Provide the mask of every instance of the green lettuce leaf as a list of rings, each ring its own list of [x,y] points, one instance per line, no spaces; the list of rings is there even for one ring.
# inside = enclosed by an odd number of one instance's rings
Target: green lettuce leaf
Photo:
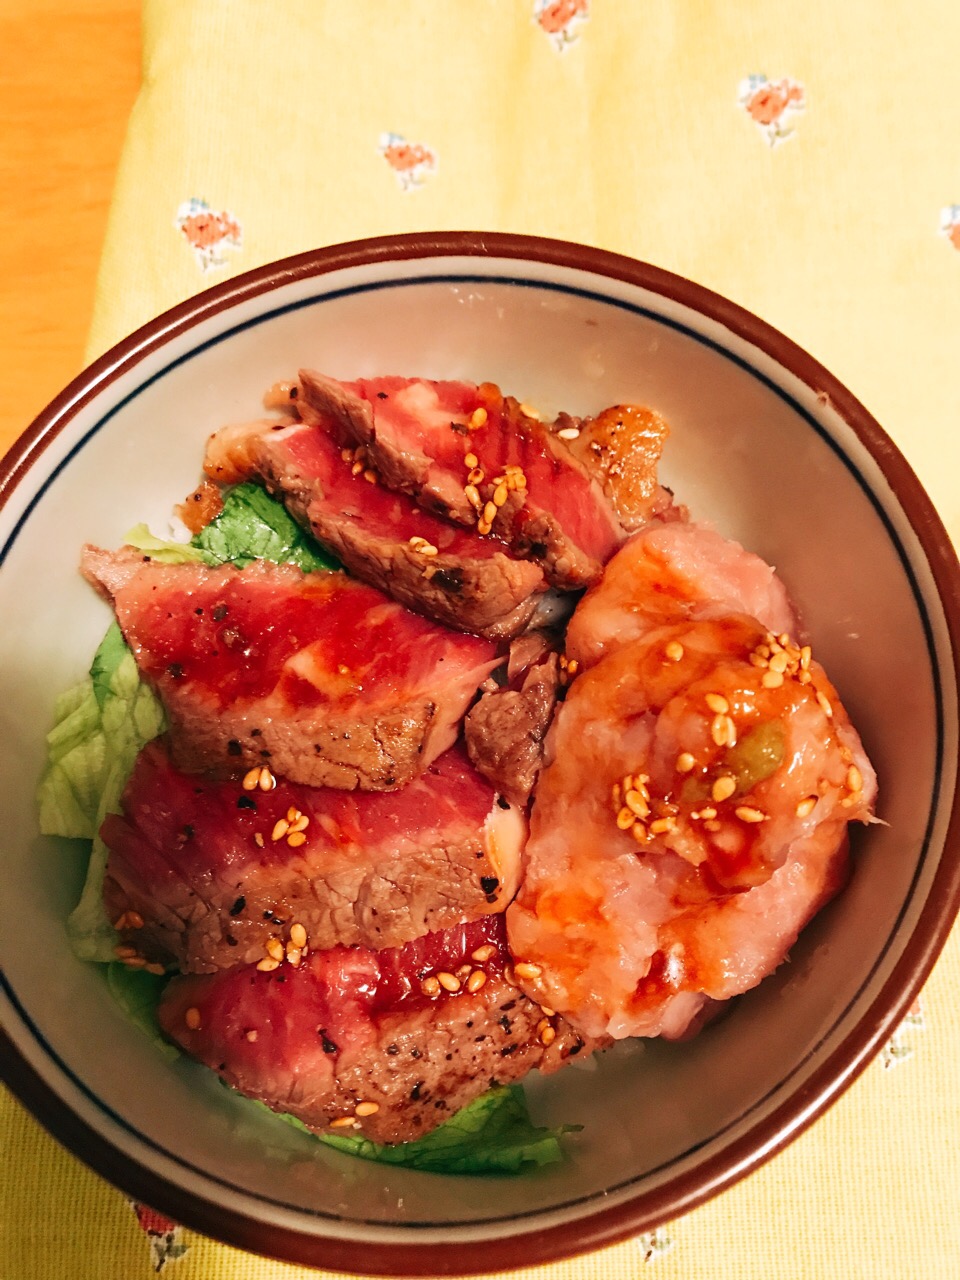
[[[577,1131],[580,1126],[561,1126],[555,1129],[533,1126],[522,1087],[494,1087],[436,1129],[416,1141],[395,1146],[381,1146],[365,1138],[341,1131],[318,1135],[324,1143],[360,1158],[427,1171],[451,1174],[517,1174],[530,1165],[542,1166],[560,1161],[564,1155],[560,1140],[564,1134]]]
[[[140,523],[126,533],[125,544],[143,552],[152,559],[165,563],[179,563],[196,562],[208,564],[221,563],[192,543],[183,543],[162,539],[153,534],[146,524]]]
[[[106,966],[107,985],[112,996],[135,1024],[150,1038],[164,1057],[171,1061],[181,1056],[179,1049],[164,1037],[157,1018],[159,1000],[164,986],[169,979],[167,975],[153,975],[141,969],[130,968],[116,960]]]
[[[338,562],[320,548],[313,538],[302,530],[282,505],[257,484],[245,483],[230,490],[225,499],[223,511],[193,538],[191,545],[205,553],[215,563],[231,562],[241,568],[255,559],[264,559],[280,563],[291,563],[306,571],[336,568]]]

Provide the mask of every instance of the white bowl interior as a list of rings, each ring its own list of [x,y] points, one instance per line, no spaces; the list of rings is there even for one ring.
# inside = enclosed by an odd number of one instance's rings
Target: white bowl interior
[[[7,747],[0,785],[5,823],[0,931],[5,1026],[45,1081],[123,1151],[201,1195],[256,1217],[323,1234],[407,1239],[406,1225],[421,1224],[421,1237],[488,1238],[588,1212],[651,1189],[723,1150],[801,1087],[861,1017],[900,957],[936,869],[956,765],[956,702],[946,625],[922,551],[877,465],[832,407],[763,352],[677,302],[613,280],[532,264],[445,259],[355,269],[291,284],[208,319],[106,385],[47,448],[0,516],[0,682],[0,732]],[[144,519],[163,534],[172,508],[196,483],[205,436],[227,422],[260,416],[263,390],[304,364],[344,377],[391,372],[492,381],[545,411],[591,412],[614,402],[650,403],[673,424],[661,474],[693,511],[777,565],[879,771],[883,825],[855,835],[856,871],[849,887],[804,934],[789,964],[690,1044],[631,1044],[527,1088],[537,1117],[584,1125],[566,1164],[511,1181],[445,1178],[390,1169],[342,1157],[228,1094],[208,1072],[183,1060],[168,1064],[114,1006],[98,970],[73,960],[62,929],[82,877],[76,848],[66,842],[37,838],[33,798],[55,694],[84,674],[109,614],[76,571],[82,542],[118,545],[129,528]]]

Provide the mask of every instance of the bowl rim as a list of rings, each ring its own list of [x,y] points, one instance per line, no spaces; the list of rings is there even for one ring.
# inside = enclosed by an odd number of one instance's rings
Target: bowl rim
[[[944,944],[960,906],[960,787],[955,784],[940,862],[902,954],[866,1012],[798,1091],[699,1166],[674,1176],[655,1189],[563,1223],[472,1242],[349,1240],[267,1222],[186,1191],[162,1174],[145,1168],[69,1107],[20,1052],[10,1035],[0,1026],[0,1077],[50,1133],[108,1181],[186,1225],[225,1243],[296,1264],[378,1275],[460,1275],[548,1263],[609,1245],[679,1217],[760,1166],[801,1133],[848,1088],[880,1050],[915,999]],[[759,350],[828,402],[870,454],[904,511],[927,562],[943,610],[954,672],[960,670],[960,563],[940,517],[909,464],[862,403],[812,356],[768,323],[706,287],[654,265],[594,247],[537,236],[471,231],[389,235],[341,243],[291,256],[236,275],[184,301],[146,323],[91,363],[39,414],[0,460],[0,504],[2,508],[52,441],[83,408],[138,362],[210,317],[283,286],[344,270],[433,258],[512,259],[604,277],[636,287],[697,312]]]

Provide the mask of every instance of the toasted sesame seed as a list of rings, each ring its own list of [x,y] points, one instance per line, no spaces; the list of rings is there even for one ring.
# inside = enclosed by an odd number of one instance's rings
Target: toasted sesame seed
[[[674,639],[669,641],[665,646],[665,653],[667,658],[674,662],[679,662],[684,656],[684,647],[679,641]]]
[[[121,944],[114,947],[114,952],[118,959],[128,959],[138,955],[136,948],[129,945]]]
[[[523,490],[527,488],[527,480],[525,474],[522,470],[518,469],[514,479],[514,486],[516,489]]]
[[[485,523],[492,525],[497,513],[497,508],[494,502],[487,502],[483,509],[483,518]]]
[[[713,800],[718,803],[730,798],[736,790],[736,783],[733,777],[726,775],[722,775],[715,780],[711,789],[711,795]]]
[[[769,669],[782,674],[786,672],[789,664],[789,659],[786,652],[780,651],[772,655],[769,661]]]
[[[463,982],[469,975],[471,971],[471,965],[468,963],[463,963],[456,971],[456,976]]]
[[[791,644],[790,636],[786,633],[780,633],[777,637],[778,643],[783,646],[787,646]]]
[[[622,831],[629,829],[633,824],[637,815],[626,805],[619,810],[616,819],[616,826]]]
[[[852,792],[858,792],[862,790],[863,784],[863,780],[861,772],[856,765],[850,765],[847,771],[846,778],[846,786]]]
[[[249,791],[256,789],[259,783],[260,777],[260,767],[255,767],[248,771],[244,776],[242,782],[243,789]]]
[[[496,953],[496,947],[492,944],[485,944],[471,952],[471,958],[479,963],[484,963],[492,958]]]
[[[659,835],[668,833],[676,830],[676,819],[671,816],[666,816],[652,821],[649,828],[652,835]]]
[[[282,818],[275,823],[271,833],[271,840],[276,842],[283,838],[288,833],[290,825],[288,819]]]
[[[735,746],[737,737],[736,727],[730,715],[714,715],[711,725],[711,736],[714,743],[719,746]]]
[[[485,984],[487,980],[487,974],[481,969],[475,969],[469,976],[466,983],[467,990],[471,993],[475,993],[481,989]]]
[[[621,807],[622,794],[620,783],[614,783],[611,790],[611,800],[613,808],[618,811]]]
[[[144,919],[136,910],[129,910],[126,914],[126,920],[125,927],[131,929],[139,929],[144,927]]]
[[[764,688],[771,689],[781,687],[784,682],[784,677],[782,673],[772,669],[765,670],[761,678],[761,684]]]
[[[816,696],[817,701],[827,718],[832,718],[833,712],[832,704],[826,695],[821,691],[817,691]]]
[[[797,678],[800,684],[807,685],[812,682],[812,677],[809,670],[801,670],[798,675]]]
[[[536,420],[540,421],[540,415],[538,411],[527,403],[524,402],[519,405],[519,409],[522,414],[527,417]]]
[[[459,991],[461,986],[461,980],[451,973],[446,971],[437,972],[437,980],[442,988],[451,993]]]
[[[261,791],[266,792],[273,790],[277,786],[276,778],[267,767],[263,766],[260,769],[258,784]]]
[[[369,468],[363,471],[363,477],[368,483],[375,484],[377,481],[377,475],[375,471]]]
[[[469,452],[464,456],[464,465],[469,469],[475,468],[479,465],[479,460],[476,454]]]
[[[496,488],[493,494],[493,503],[496,508],[504,506],[507,501],[508,495],[508,488],[506,482],[501,482]]]
[[[144,967],[145,971],[155,976],[161,976],[166,973],[165,965],[158,963],[147,963]]]
[[[652,838],[650,832],[642,821],[636,821],[630,829],[630,834],[638,844],[645,845],[649,843]]]
[[[565,669],[568,675],[572,676],[575,675],[579,668],[579,662],[575,659],[567,659],[565,665]]]
[[[804,818],[810,815],[818,802],[818,797],[814,795],[810,795],[801,800],[797,805],[795,812],[798,817]]]
[[[647,817],[650,812],[650,807],[643,795],[638,790],[629,790],[624,797],[624,804],[633,814],[641,818]]]
[[[343,448],[340,454],[342,462],[350,462],[353,460],[354,454],[350,448]]]
[[[355,1107],[355,1115],[362,1118],[376,1114],[380,1109],[380,1104],[372,1101],[362,1101]]]
[[[301,948],[307,943],[307,933],[303,923],[296,922],[291,925],[289,933],[290,939],[294,946]]]
[[[127,924],[128,913],[124,912],[113,922],[114,929],[119,932],[125,928]]]
[[[310,823],[310,819],[308,815],[300,813],[291,825],[291,833],[297,833],[304,832]]]
[[[440,981],[434,976],[430,976],[422,980],[421,985],[421,991],[430,998],[434,998],[439,995],[441,988]]]
[[[729,702],[723,695],[711,692],[706,694],[704,699],[708,708],[716,714],[723,715],[728,714],[730,709]]]
[[[760,810],[750,806],[738,806],[735,810],[735,816],[741,821],[748,824],[756,824],[764,821],[768,816]]]
[[[722,825],[720,821],[713,819],[709,820],[705,820],[703,824],[705,829],[713,833],[720,831],[722,829]]]
[[[256,843],[260,848],[264,847],[264,838],[261,832],[255,832],[254,835],[254,839]]]
[[[256,966],[257,970],[264,972],[270,972],[276,970],[280,965],[280,961],[271,957],[267,957],[259,961]]]
[[[251,1029],[246,1032],[245,1037],[247,1041],[252,1043],[256,1042],[258,1037],[258,1033],[256,1029]]]
[[[265,950],[267,955],[277,960],[282,960],[284,957],[284,948],[282,942],[277,937],[269,937],[265,945]]]
[[[692,753],[688,752],[681,752],[676,759],[675,766],[677,772],[686,773],[692,771],[695,766],[696,761]]]
[[[480,484],[484,481],[485,475],[484,471],[479,467],[475,467],[467,474],[467,483],[471,486],[476,486]]]
[[[291,806],[287,812],[287,819],[290,824],[294,824],[301,815],[301,811],[294,806]]]
[[[519,962],[514,965],[514,971],[517,977],[523,980],[532,981],[541,976],[542,970],[540,966],[529,962]]]
[[[291,831],[287,837],[287,843],[289,847],[298,847],[302,845],[306,842],[306,834],[302,829],[295,831]]]
[[[481,518],[478,522],[477,529],[478,533],[482,536],[488,535],[491,532],[492,524]]]
[[[354,1128],[358,1127],[357,1122],[352,1115],[339,1117],[329,1122],[328,1128],[345,1128],[347,1127]]]
[[[468,483],[464,488],[464,492],[469,502],[473,505],[475,509],[479,510],[482,502],[479,492],[474,484]]]
[[[844,796],[840,801],[840,805],[845,808],[850,808],[859,803],[862,798],[860,794],[855,792],[851,792]]]
[[[147,964],[146,958],[136,953],[134,956],[124,958],[122,962],[126,967],[136,969],[145,969]]]
[[[198,1007],[191,1007],[186,1010],[184,1017],[185,1024],[189,1030],[196,1030],[200,1028],[201,1022],[201,1015]]]
[[[302,955],[300,949],[288,944],[286,951],[286,957],[287,963],[294,967],[298,967],[301,961]]]
[[[359,475],[364,469],[363,463],[359,461],[353,463],[351,470],[352,475],[355,476]]]
[[[541,1011],[546,1018],[553,1018],[556,1014],[556,1010],[545,1005],[541,1005]]]
[[[485,425],[488,419],[487,409],[481,406],[476,409],[472,412],[469,422],[470,429],[477,429]]]
[[[706,821],[711,821],[717,817],[717,810],[711,806],[707,806],[702,808],[696,816]]]
[[[750,653],[749,658],[750,663],[754,666],[763,669],[768,668],[768,659],[764,657],[756,651]]]
[[[809,669],[812,658],[812,651],[809,645],[801,647],[799,661],[801,669],[805,671]]]
[[[561,429],[557,433],[558,437],[565,440],[570,440],[577,439],[580,434],[580,428],[569,427]]]

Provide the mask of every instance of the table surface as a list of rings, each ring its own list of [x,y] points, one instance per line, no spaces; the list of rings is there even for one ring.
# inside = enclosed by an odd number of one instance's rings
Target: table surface
[[[80,371],[92,307],[98,263],[117,164],[140,73],[140,0],[0,0],[0,119],[3,139],[0,156],[0,350],[3,395],[0,399],[0,455],[59,390]]]

